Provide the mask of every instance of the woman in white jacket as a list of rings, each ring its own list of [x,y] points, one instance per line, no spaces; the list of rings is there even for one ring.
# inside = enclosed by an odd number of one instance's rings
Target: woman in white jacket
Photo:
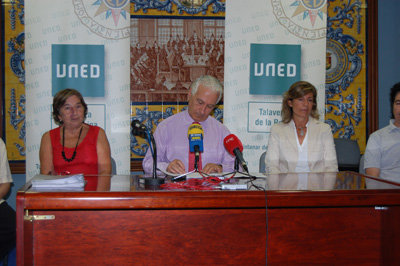
[[[314,86],[308,82],[304,81],[298,81],[292,85],[284,95],[282,106],[282,122],[273,126],[271,130],[266,157],[266,165],[267,173],[316,172],[334,172],[338,171],[336,153],[331,129],[329,125],[318,120],[319,116],[317,109],[317,92]]]

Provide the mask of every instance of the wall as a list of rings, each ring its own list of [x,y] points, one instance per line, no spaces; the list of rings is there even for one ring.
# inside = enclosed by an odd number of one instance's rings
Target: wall
[[[390,89],[395,83],[400,82],[400,69],[399,65],[400,59],[400,50],[398,45],[400,41],[400,18],[399,14],[400,8],[400,1],[395,0],[378,1],[378,57],[379,79],[379,128],[385,127],[388,123],[391,115],[390,111],[391,109],[389,96],[390,92]]]

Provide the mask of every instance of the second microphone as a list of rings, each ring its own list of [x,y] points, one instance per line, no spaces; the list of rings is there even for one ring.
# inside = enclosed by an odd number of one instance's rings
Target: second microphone
[[[195,157],[194,158],[194,164],[193,166],[195,170],[197,170],[202,167],[199,167],[200,155],[200,153],[204,151],[203,144],[203,134],[204,134],[202,126],[198,123],[194,122],[189,126],[188,131],[189,147],[189,151],[190,153],[194,153]],[[192,163],[189,157],[189,169],[191,169]]]

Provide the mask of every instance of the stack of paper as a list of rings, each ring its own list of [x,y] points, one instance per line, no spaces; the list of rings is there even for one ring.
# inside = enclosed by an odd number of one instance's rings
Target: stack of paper
[[[74,175],[63,176],[47,175],[37,175],[33,178],[31,182],[33,188],[83,188],[85,185],[85,181],[83,175],[84,174],[78,174]]]

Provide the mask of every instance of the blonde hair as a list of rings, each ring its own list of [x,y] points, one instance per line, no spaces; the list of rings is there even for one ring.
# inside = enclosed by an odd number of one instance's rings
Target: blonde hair
[[[284,93],[283,97],[281,114],[283,123],[288,123],[292,120],[293,116],[293,112],[292,107],[289,106],[288,101],[300,98],[307,94],[312,93],[313,95],[313,105],[312,110],[310,116],[316,119],[319,119],[319,116],[317,108],[317,91],[315,87],[310,83],[306,81],[299,81],[292,84],[287,92]]]

